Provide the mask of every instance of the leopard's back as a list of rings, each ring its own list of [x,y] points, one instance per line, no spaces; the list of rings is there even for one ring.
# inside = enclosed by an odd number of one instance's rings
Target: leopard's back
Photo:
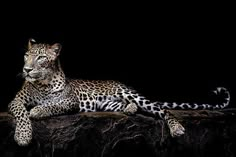
[[[125,92],[126,90],[130,90],[132,89],[128,87],[122,83],[118,81],[110,80],[91,80],[73,79],[67,79],[68,83],[72,86],[74,91],[75,91],[77,96],[78,96],[82,93],[84,93],[95,96],[103,95],[110,96],[108,95],[113,95],[113,97],[116,93]]]

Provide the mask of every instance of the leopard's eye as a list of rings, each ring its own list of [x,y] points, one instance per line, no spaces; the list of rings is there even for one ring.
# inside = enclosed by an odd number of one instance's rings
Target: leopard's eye
[[[41,60],[39,61],[44,60],[46,59],[46,56],[38,56],[37,60]]]

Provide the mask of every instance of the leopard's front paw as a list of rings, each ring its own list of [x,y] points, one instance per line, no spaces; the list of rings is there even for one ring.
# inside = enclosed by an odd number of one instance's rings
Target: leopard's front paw
[[[172,119],[168,121],[168,124],[170,131],[171,136],[174,137],[183,135],[185,132],[185,130],[183,126],[175,119]]]
[[[26,146],[31,142],[32,138],[32,129],[31,125],[28,125],[24,126],[16,126],[15,135],[14,133],[14,138],[18,145],[21,146]]]
[[[47,116],[47,115],[43,109],[39,106],[35,106],[37,107],[32,108],[30,111],[29,117],[31,118],[38,119],[42,118]]]
[[[133,114],[137,112],[138,108],[136,104],[132,103],[131,103],[127,105],[123,112],[126,114]]]

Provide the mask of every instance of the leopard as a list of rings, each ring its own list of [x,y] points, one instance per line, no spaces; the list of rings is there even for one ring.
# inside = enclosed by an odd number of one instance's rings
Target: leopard
[[[164,121],[167,126],[172,137],[177,137],[185,134],[185,129],[179,121],[169,110],[173,109],[221,109],[227,107],[230,101],[230,93],[225,87],[218,87],[214,92],[218,95],[224,95],[224,98],[222,102],[214,105],[212,104],[183,103],[151,101],[132,88],[118,81],[112,80],[95,80],[75,79],[67,78],[61,66],[59,57],[62,47],[61,43],[52,43],[52,44],[40,42],[39,44],[32,38],[28,40],[27,48],[24,55],[24,63],[22,75],[24,79],[22,87],[16,94],[13,100],[8,105],[8,111],[14,118],[15,122],[14,139],[19,146],[28,146],[32,141],[32,134],[33,130],[32,125],[32,120],[38,120],[49,117],[69,114],[71,112],[121,112],[128,115],[135,114],[140,110],[153,116]]]

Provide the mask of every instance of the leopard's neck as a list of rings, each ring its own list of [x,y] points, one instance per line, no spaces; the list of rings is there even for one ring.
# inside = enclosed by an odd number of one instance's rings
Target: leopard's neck
[[[38,90],[44,93],[48,94],[58,92],[64,90],[64,89],[66,86],[66,78],[64,73],[60,65],[59,61],[58,61],[53,70],[53,72],[47,79],[33,82],[32,85]]]

